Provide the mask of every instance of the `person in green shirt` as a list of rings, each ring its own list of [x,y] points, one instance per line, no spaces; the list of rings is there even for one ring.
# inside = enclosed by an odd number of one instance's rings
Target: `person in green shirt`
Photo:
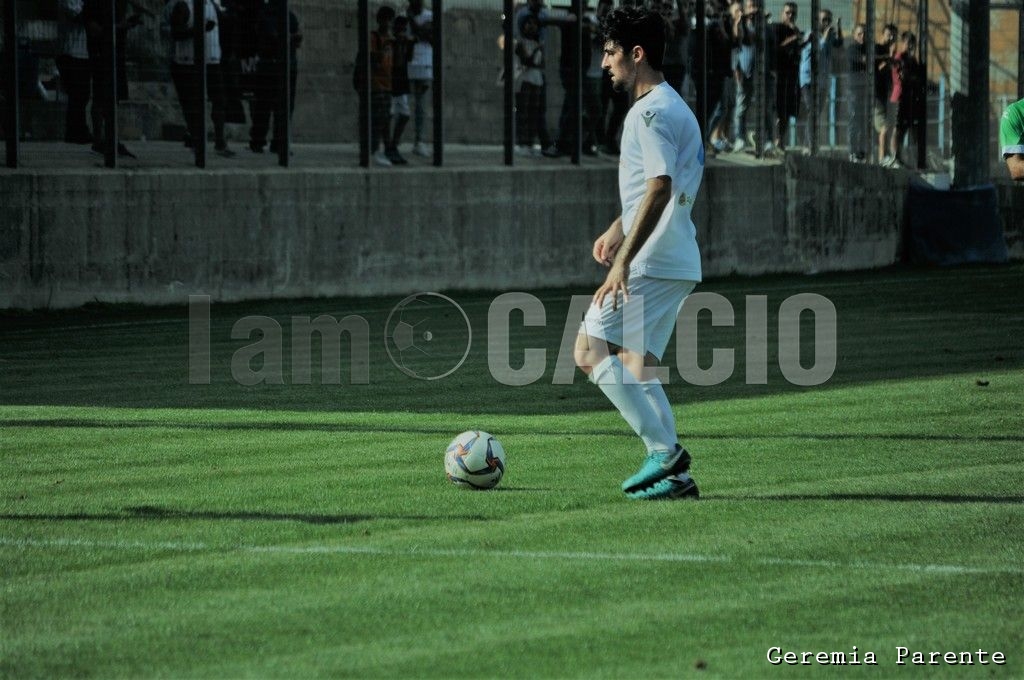
[[[1007,107],[1001,118],[1000,127],[1000,144],[1001,152],[1009,170],[1011,178],[1015,181],[1024,181],[1024,98]]]

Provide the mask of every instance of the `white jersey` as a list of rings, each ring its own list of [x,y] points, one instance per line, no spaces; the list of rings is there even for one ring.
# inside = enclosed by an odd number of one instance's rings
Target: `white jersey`
[[[431,80],[433,76],[433,48],[430,42],[425,40],[418,40],[414,43],[412,57],[408,65],[408,78],[416,80]],[[431,10],[423,8],[419,14],[409,19],[419,28],[432,21],[433,15]],[[408,35],[412,36],[411,27]]]
[[[619,187],[622,206],[622,221],[624,234],[630,233],[646,188],[646,180],[666,175],[671,178],[672,195],[652,234],[631,263],[630,275],[701,282],[702,276],[700,256],[691,210],[702,179],[704,160],[702,137],[695,116],[677,92],[664,81],[632,104],[623,124],[619,170]]]
[[[205,63],[210,64],[219,64],[221,60],[221,47],[219,37],[218,12],[213,0],[205,0],[205,19],[204,23],[212,21],[215,25],[214,29],[205,31]],[[174,63],[180,65],[190,65],[194,63],[194,39],[190,36],[185,39],[174,39],[171,51],[171,58]],[[172,0],[166,3],[164,11],[164,23],[168,24],[174,5],[183,0]],[[187,27],[190,31],[193,27],[192,14],[193,2],[186,0],[184,3],[188,10],[188,20]]]

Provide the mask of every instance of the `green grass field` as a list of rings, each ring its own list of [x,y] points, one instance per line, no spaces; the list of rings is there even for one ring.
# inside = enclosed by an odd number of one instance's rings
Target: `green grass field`
[[[629,502],[617,488],[641,461],[640,444],[596,389],[578,376],[572,385],[551,385],[570,295],[579,291],[534,291],[547,309],[547,327],[518,327],[511,339],[514,367],[526,346],[548,349],[548,373],[533,385],[509,388],[490,377],[486,348],[489,295],[449,293],[469,314],[475,338],[466,364],[444,380],[414,380],[393,367],[385,351],[384,328],[395,299],[286,301],[212,306],[210,384],[190,384],[186,309],[102,308],[0,318],[0,677],[799,677],[1024,677],[1024,304],[1024,265],[714,281],[702,286],[731,300],[737,325],[715,327],[700,317],[700,362],[706,368],[713,348],[735,348],[735,375],[718,386],[685,385],[674,370],[668,390],[704,496],[699,502]],[[253,339],[232,339],[232,325],[247,314],[274,317],[287,333],[296,316],[363,315],[370,329],[369,384],[349,384],[346,357],[341,385],[321,385],[319,359],[312,361],[312,384],[296,384],[286,341],[279,385],[238,385],[229,367]],[[836,373],[821,387],[793,387],[778,372],[775,311],[795,293],[819,293],[834,302],[838,316]],[[455,433],[475,427],[498,435],[508,452],[508,473],[497,491],[472,493],[443,480],[442,451]],[[745,385],[744,315],[746,295],[768,295],[768,384]],[[897,666],[897,645],[915,652],[1002,652],[1005,666]],[[765,657],[772,646],[795,652],[874,653],[878,664],[840,667],[771,665]],[[437,370],[459,356],[457,349],[414,359]],[[812,319],[804,314],[802,361],[813,362]],[[439,342],[458,319],[435,319]],[[250,365],[274,372],[273,355]]]

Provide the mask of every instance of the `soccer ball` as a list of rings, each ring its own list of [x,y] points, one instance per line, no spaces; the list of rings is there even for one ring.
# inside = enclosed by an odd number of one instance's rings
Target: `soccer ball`
[[[486,432],[480,431],[467,431],[457,436],[447,447],[445,455],[445,469],[447,478],[458,486],[479,489],[489,489],[494,487],[500,482],[505,470],[505,455],[503,447],[498,440]]]

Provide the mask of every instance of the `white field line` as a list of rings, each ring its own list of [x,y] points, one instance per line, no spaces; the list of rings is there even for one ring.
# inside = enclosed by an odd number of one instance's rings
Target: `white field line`
[[[26,539],[0,536],[0,546],[25,549],[79,549],[130,551],[203,552],[235,552],[261,554],[302,555],[377,556],[404,558],[490,558],[592,562],[695,563],[816,568],[830,570],[847,569],[951,575],[983,574],[988,575],[1004,574],[1024,576],[1024,566],[973,566],[950,564],[886,563],[882,562],[822,560],[758,557],[735,557],[694,553],[637,553],[463,549],[428,548],[424,547],[395,548],[368,546],[320,545],[295,546],[279,545],[238,545],[218,546],[204,543],[176,542],[99,541],[87,539],[64,538],[52,539]]]

